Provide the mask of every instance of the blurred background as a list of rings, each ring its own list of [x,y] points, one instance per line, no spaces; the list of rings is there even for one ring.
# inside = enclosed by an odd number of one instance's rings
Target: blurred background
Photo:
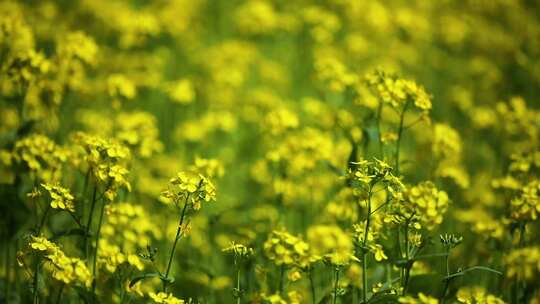
[[[489,264],[500,270],[505,250],[510,248],[513,233],[508,219],[510,200],[540,168],[539,140],[540,112],[540,2],[523,0],[359,1],[331,0],[307,1],[260,0],[246,1],[199,0],[143,1],[96,0],[62,1],[0,1],[0,163],[2,235],[4,286],[15,293],[24,284],[22,270],[14,266],[16,252],[21,249],[35,208],[26,196],[36,182],[59,181],[70,188],[81,205],[88,202],[83,190],[85,174],[74,151],[78,131],[119,141],[130,148],[129,180],[132,191],[120,191],[107,216],[104,237],[111,250],[133,255],[144,251],[147,245],[159,247],[158,262],[164,263],[177,226],[176,211],[159,195],[175,172],[194,166],[212,176],[217,189],[217,201],[205,205],[192,219],[189,237],[181,242],[175,258],[176,282],[170,290],[180,298],[192,297],[206,303],[228,303],[235,280],[232,259],[220,251],[233,240],[254,247],[257,256],[248,263],[243,281],[249,300],[261,291],[272,294],[277,271],[264,256],[263,243],[273,229],[283,228],[295,235],[305,235],[313,225],[336,226],[347,232],[359,220],[354,199],[343,179],[350,160],[375,157],[393,162],[399,113],[391,107],[379,108],[380,100],[364,79],[367,74],[382,70],[414,81],[431,96],[432,108],[428,116],[412,113],[404,118],[408,127],[401,140],[401,174],[406,185],[430,180],[447,192],[451,202],[443,222],[428,235],[449,232],[465,235],[464,244],[455,253],[456,265]],[[27,164],[25,156],[18,156],[17,143],[34,134],[45,135],[62,154],[58,164],[40,157],[38,170]],[[464,279],[500,293],[505,281],[484,274]],[[69,214],[50,219],[47,233],[54,235],[69,223]],[[319,268],[316,282],[321,290],[332,284],[332,273]],[[287,287],[307,295],[308,282],[304,279]],[[113,290],[102,292],[104,302],[119,302],[119,295]],[[441,271],[438,262],[424,264],[421,274]],[[43,156],[49,142],[41,142],[30,153]],[[373,266],[373,285],[386,268]],[[77,257],[77,245],[64,245],[64,249]],[[141,294],[159,284],[143,282]],[[415,280],[419,291],[432,279]],[[353,270],[347,274],[353,283],[360,274]],[[539,235],[531,228],[530,243]]]

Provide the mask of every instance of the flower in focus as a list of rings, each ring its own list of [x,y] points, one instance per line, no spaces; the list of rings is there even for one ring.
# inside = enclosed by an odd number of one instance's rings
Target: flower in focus
[[[66,210],[70,212],[74,212],[75,211],[73,202],[74,198],[68,189],[64,188],[57,184],[44,183],[46,184],[41,184],[44,189],[48,192],[51,199],[50,205],[53,209],[57,209]]]
[[[216,199],[216,191],[215,187],[211,181],[203,175],[190,171],[181,171],[169,181],[169,186],[167,190],[163,191],[162,196],[177,204],[184,200],[189,203],[196,210],[200,209],[201,202],[209,202]]]

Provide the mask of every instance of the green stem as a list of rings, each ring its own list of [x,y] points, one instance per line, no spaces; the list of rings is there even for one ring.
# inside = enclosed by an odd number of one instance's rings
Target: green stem
[[[525,240],[524,241],[525,233],[525,229],[526,223],[524,222],[520,222],[519,225],[519,235],[518,248],[522,248],[524,246]],[[514,303],[519,303],[520,297],[520,282],[519,277],[517,274],[514,281]]]
[[[383,147],[381,129],[381,116],[383,107],[383,103],[382,100],[379,100],[379,105],[377,111],[376,122],[377,134],[378,138],[378,142],[379,152],[381,157],[384,157],[383,152]]]
[[[60,287],[56,300],[56,304],[62,303],[61,302],[62,292],[63,292],[65,285],[63,282],[62,285]]]
[[[185,200],[183,209],[182,209],[176,234],[175,238],[170,254],[165,274],[165,280],[163,280],[163,291],[166,292],[167,288],[168,281],[174,255],[176,249],[177,243],[181,235],[184,220],[185,216],[188,206],[189,195],[187,195]]]
[[[35,304],[39,303],[39,290],[38,286],[39,282],[39,268],[40,262],[38,258],[35,262],[34,270],[33,285],[33,303]]]
[[[401,113],[400,114],[400,122],[398,131],[398,135],[396,143],[395,160],[395,170],[399,175],[399,169],[400,161],[399,163],[400,153],[400,147],[403,133],[404,129],[404,123],[405,113],[408,107],[409,103],[409,101],[407,101]]]
[[[283,263],[280,268],[280,273],[278,291],[279,289],[279,295],[281,295],[283,294],[284,286],[284,280],[285,266]]]
[[[339,267],[336,267],[335,272],[335,280],[333,296],[333,304],[336,304],[337,302],[338,291],[339,283],[339,274],[340,270]]]
[[[97,230],[96,232],[95,245],[93,257],[94,257],[93,262],[93,277],[92,292],[95,294],[97,282],[97,263],[99,247],[100,234],[104,216],[105,206],[106,202],[104,200],[102,203],[98,224]]]
[[[413,264],[410,258],[409,231],[409,222],[411,218],[412,220],[413,215],[410,219],[406,221],[405,226],[405,255],[406,263],[404,271],[404,279],[403,277],[404,282],[402,286],[403,287],[402,294],[403,295],[405,295],[407,291],[409,282],[410,274],[411,269]]]
[[[448,290],[451,278],[449,278],[450,274],[449,259],[449,251],[450,251],[447,247],[447,251],[446,249],[447,254],[445,258],[446,269],[446,273],[447,279],[446,277],[445,282],[442,294],[440,300],[441,304],[444,304],[446,296],[447,290]]]
[[[85,231],[84,240],[85,258],[88,258],[89,252],[89,244],[88,242],[90,230],[91,226],[96,203],[97,187],[95,184],[92,196],[92,200],[91,207]]]
[[[38,257],[35,263],[34,271],[33,286],[33,303],[38,303],[39,301],[39,290],[38,286],[39,282],[40,261],[39,257]],[[36,232],[37,235],[39,236],[45,224],[47,216],[51,207],[49,204],[46,208]]]
[[[362,270],[363,268],[362,275],[362,297],[363,303],[367,303],[367,284],[368,286],[367,277],[367,252],[366,248],[369,232],[371,216],[371,204],[372,189],[371,185],[368,191],[367,211],[366,222],[364,230],[364,237],[362,246],[361,251],[362,249]]]
[[[39,225],[37,231],[37,235],[39,236],[45,224],[47,216],[51,208],[49,204],[46,208],[44,213],[42,217]]]
[[[10,244],[8,241],[9,238],[6,237],[6,240],[4,245],[5,247],[5,275],[5,283],[4,288],[5,286],[4,294],[7,302],[9,300],[10,282],[11,282],[10,277],[11,272],[10,259]]]
[[[316,302],[316,293],[314,281],[313,276],[313,269],[311,268],[310,267],[309,272],[310,287],[311,291],[312,303],[315,304]]]
[[[241,303],[241,297],[240,280],[240,271],[241,271],[239,266],[237,264],[237,282],[236,286],[237,292],[238,294],[236,295],[237,299],[236,303],[239,304]]]

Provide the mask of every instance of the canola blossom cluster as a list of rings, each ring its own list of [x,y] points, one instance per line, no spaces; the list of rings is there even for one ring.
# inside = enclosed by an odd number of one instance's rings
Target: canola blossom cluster
[[[120,0],[40,1],[0,0],[0,303],[235,304],[451,304],[540,304],[540,60],[540,2],[521,0],[408,1],[285,0]]]
[[[52,277],[57,280],[66,284],[82,285],[83,286],[90,287],[92,280],[92,276],[84,261],[78,258],[73,258],[66,256],[64,252],[55,244],[43,237],[36,237],[32,236],[32,238],[28,245],[29,245],[30,251],[43,256],[45,260],[45,268],[50,272]],[[22,258],[20,263],[24,266],[24,262]]]

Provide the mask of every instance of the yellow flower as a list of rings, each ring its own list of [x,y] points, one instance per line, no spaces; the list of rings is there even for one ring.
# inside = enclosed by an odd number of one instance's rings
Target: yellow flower
[[[382,245],[378,244],[374,244],[369,247],[370,251],[374,252],[374,254],[376,261],[380,261],[388,259],[383,250]]]
[[[196,97],[196,93],[192,82],[188,79],[180,79],[166,86],[166,91],[171,99],[175,102],[181,104],[188,104],[194,101]]]
[[[384,102],[395,108],[401,109],[408,102],[412,102],[415,107],[425,113],[431,110],[432,105],[431,100],[431,96],[427,93],[423,87],[410,80],[402,79],[393,74],[378,70],[367,75],[366,79],[368,86],[372,88],[378,97]]]
[[[55,244],[43,237],[38,237],[32,236],[32,239],[29,244],[31,249],[36,250],[43,253],[46,261],[50,262],[45,267],[51,272],[52,277],[67,284],[76,283],[87,287],[91,287],[92,278],[91,274],[85,263],[81,260],[77,258],[73,258],[66,256],[64,252]]]
[[[29,171],[37,173],[39,177],[45,180],[51,180],[58,179],[59,169],[66,160],[67,158],[67,152],[46,136],[38,134],[33,134],[29,136],[19,140],[15,144],[13,152],[13,159],[16,163],[23,164]]]
[[[74,137],[75,142],[84,149],[83,158],[86,161],[81,163],[87,165],[90,172],[97,182],[106,186],[106,198],[112,201],[116,196],[118,189],[123,187],[130,191],[132,186],[128,180],[129,171],[126,167],[130,156],[130,150],[123,145],[112,139],[107,140],[97,136],[92,136],[78,131]]]
[[[133,112],[123,112],[118,114],[116,118],[116,138],[125,145],[129,147],[139,155],[144,158],[150,157],[154,154],[163,150],[163,145],[159,138],[159,131],[156,119],[152,114],[140,111]]]
[[[174,178],[170,179],[168,189],[161,194],[166,198],[170,199],[177,204],[182,202],[184,200],[189,199],[189,202],[195,210],[200,209],[200,205],[202,201],[207,202],[215,200],[216,194],[216,190],[214,185],[208,178],[200,174],[198,174],[192,171],[180,171]]]
[[[326,84],[328,88],[332,91],[339,92],[343,92],[346,88],[351,86],[358,81],[358,76],[350,72],[345,65],[336,58],[331,57],[327,56],[322,56],[316,59],[315,66],[317,76],[322,82]]]
[[[438,304],[439,302],[437,299],[426,295],[422,293],[418,293],[418,299],[411,296],[400,297],[398,302],[405,304]]]
[[[302,268],[307,267],[310,263],[314,261],[314,257],[309,253],[309,245],[301,239],[292,235],[285,231],[272,231],[272,233],[264,244],[264,250],[267,257],[277,265],[296,266]]]
[[[504,263],[507,267],[507,271],[506,276],[510,278],[518,277],[525,280],[530,281],[537,279],[540,272],[540,248],[536,247],[525,247],[523,248],[515,249],[508,253],[504,258]]]
[[[458,290],[456,297],[458,302],[468,304],[504,304],[505,302],[501,299],[497,297],[487,293],[483,287],[475,286],[470,287],[463,287]]]
[[[136,97],[136,87],[132,81],[125,76],[121,74],[113,74],[108,77],[107,81],[108,89],[108,93],[111,97],[116,98],[124,98],[130,100]]]
[[[44,237],[38,237],[32,236],[32,240],[30,243],[30,247],[33,249],[40,251],[53,251],[57,249],[56,245],[51,242]]]
[[[233,242],[231,242],[229,246],[225,248],[222,249],[223,252],[232,253],[236,256],[238,257],[242,257],[246,258],[251,256],[252,254],[253,256],[253,249],[244,245]]]
[[[46,184],[41,184],[44,189],[47,190],[52,200],[51,201],[50,205],[53,209],[57,209],[66,210],[70,212],[74,212],[75,211],[73,202],[74,198],[68,189],[64,188],[57,184],[44,183]]]
[[[58,54],[65,58],[73,58],[78,59],[84,62],[89,64],[93,64],[96,62],[96,58],[98,51],[98,47],[93,39],[89,36],[81,31],[76,31],[63,36],[61,40],[58,44]]]
[[[540,212],[540,180],[534,179],[528,183],[521,188],[519,196],[511,200],[511,206],[512,218],[519,220],[528,220],[533,221],[537,219]]]
[[[329,260],[333,265],[347,265],[351,260],[355,260],[353,252],[354,248],[353,247],[352,236],[345,232],[337,226],[333,225],[314,225],[309,228],[307,232],[307,238],[314,255],[323,256]]]
[[[404,200],[402,206],[396,206],[403,217],[407,218],[414,214],[414,217],[417,218],[421,225],[429,230],[442,223],[443,217],[447,210],[450,202],[447,193],[436,188],[432,182],[426,181],[410,188],[403,194]]]
[[[183,300],[179,299],[175,297],[170,293],[161,292],[157,293],[151,292],[147,295],[152,299],[154,303],[173,304],[183,304],[186,302]]]

